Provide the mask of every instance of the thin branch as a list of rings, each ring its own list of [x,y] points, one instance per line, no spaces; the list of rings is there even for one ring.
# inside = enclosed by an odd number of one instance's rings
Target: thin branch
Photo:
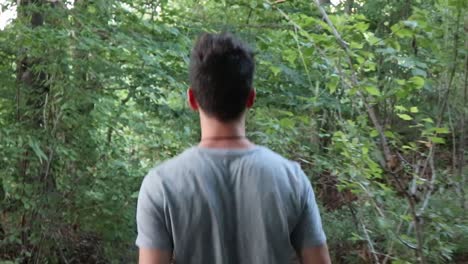
[[[375,247],[374,249],[373,243],[369,235],[367,228],[364,224],[360,218],[358,218],[361,224],[361,226],[363,230],[367,241],[369,246],[370,252],[371,252],[374,259],[374,262],[378,264],[379,262],[378,256],[376,254]]]
[[[302,32],[308,32],[301,27],[301,26],[296,23],[290,18],[288,14],[286,14],[283,10],[278,7],[274,5],[271,6],[278,11],[287,21],[289,23],[296,29]],[[307,39],[313,46],[316,51],[324,58],[326,58],[327,57],[323,50],[316,44],[314,39],[307,34],[304,34]]]
[[[401,228],[404,221],[403,219],[400,219],[399,223],[395,232],[394,233],[395,236],[401,241],[402,241],[399,236],[398,234],[400,233]],[[394,242],[395,240],[391,239],[393,240],[390,240],[387,252],[388,256],[391,256],[391,253],[393,249]],[[385,258],[382,262],[382,264],[386,264],[388,262],[389,258],[390,257],[385,257]],[[404,212],[403,215],[406,215],[408,212],[409,207],[407,207]]]
[[[461,14],[462,8],[460,8],[457,15],[456,26],[454,38],[454,47],[453,62],[453,66],[450,73],[449,80],[448,80],[446,93],[443,99],[442,103],[442,107],[439,116],[440,120],[442,119],[443,115],[445,112],[447,106],[447,102],[450,94],[456,70],[458,55],[458,49],[459,33],[459,29],[461,17]]]
[[[312,81],[310,75],[310,73],[305,60],[301,49],[299,44],[299,40],[297,36],[297,29],[298,28],[294,27],[294,34],[293,36],[295,41],[296,41],[298,52],[300,56],[304,68],[307,76],[310,87],[312,88]]]
[[[48,129],[47,128],[47,115],[46,115],[48,104],[48,97],[49,93],[45,93],[45,97],[43,109],[43,120],[44,130]]]
[[[344,51],[346,55],[351,73],[351,79],[353,87],[358,87],[359,83],[356,72],[353,65],[351,53],[347,44],[336,29],[332,22],[323,8],[320,4],[318,0],[313,0],[316,6],[328,25],[332,30],[334,36],[338,43]],[[392,159],[393,159],[387,139],[384,133],[384,130],[378,118],[372,105],[369,104],[364,96],[358,91],[358,95],[363,99],[367,111],[372,123],[377,131],[379,135],[384,156],[388,167]],[[390,170],[393,168],[389,168]]]
[[[313,0],[318,9],[322,16],[330,27],[332,31],[332,32],[335,37],[337,41],[343,49],[347,52],[347,53],[349,57],[349,44],[343,40],[339,33],[334,26],[332,22],[318,0]]]
[[[421,216],[428,205],[430,199],[433,191],[434,189],[434,184],[436,180],[436,173],[434,164],[434,160],[433,156],[435,155],[432,155],[429,163],[430,165],[431,170],[432,174],[431,179],[429,183],[429,186],[425,195],[422,206],[421,207],[418,212],[418,215]]]
[[[448,112],[449,128],[450,132],[451,130],[452,142],[452,172],[454,173],[456,172],[457,154],[457,146],[456,131],[455,127],[453,123],[452,116],[452,110],[449,106],[448,108]]]
[[[402,237],[397,236],[397,239],[404,245],[410,249],[414,250],[418,250],[418,248],[411,244],[401,238]]]
[[[403,193],[405,196],[408,202],[410,211],[413,219],[413,224],[415,228],[415,231],[418,244],[417,248],[414,248],[418,257],[420,263],[425,263],[425,260],[423,252],[423,246],[422,229],[419,216],[417,213],[416,206],[416,202],[414,196],[409,193],[408,192],[401,182],[399,177],[397,176],[395,172],[389,171],[390,175],[392,176],[396,183],[398,191]],[[399,237],[398,238],[402,243],[406,245]]]
[[[361,221],[362,217],[358,217],[356,214],[354,207],[350,204],[349,203],[348,208],[349,208],[354,220],[356,225],[357,225],[357,228],[361,227],[365,236],[369,249],[369,250],[372,254],[374,262],[378,264],[379,263],[379,259],[376,253],[373,242],[371,239],[368,231],[367,228],[362,220]]]

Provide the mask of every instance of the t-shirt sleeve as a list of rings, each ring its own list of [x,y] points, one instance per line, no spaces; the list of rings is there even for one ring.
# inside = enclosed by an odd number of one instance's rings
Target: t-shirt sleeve
[[[136,218],[138,234],[136,241],[136,245],[140,248],[146,248],[168,250],[172,250],[172,239],[169,233],[164,212],[164,206],[165,200],[162,185],[158,179],[158,175],[150,173],[145,177],[141,186],[138,198]]]
[[[318,207],[316,202],[314,193],[310,181],[301,169],[299,169],[300,179],[299,181],[301,185],[300,190],[301,195],[299,199],[300,206],[301,209],[298,220],[291,234],[291,242],[296,251],[299,251],[304,248],[309,247],[320,246],[326,243],[326,237],[322,227],[321,219]]]

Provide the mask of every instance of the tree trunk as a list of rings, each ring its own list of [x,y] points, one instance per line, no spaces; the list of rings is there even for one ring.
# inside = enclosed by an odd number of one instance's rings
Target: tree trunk
[[[347,0],[345,4],[345,13],[349,15],[352,13],[352,9],[354,4],[354,0]]]
[[[466,177],[464,172],[465,160],[466,136],[467,138],[466,129],[466,115],[468,104],[468,54],[465,52],[465,58],[464,65],[465,63],[464,76],[463,104],[460,128],[460,142],[458,152],[458,173],[461,177],[461,181],[458,187],[460,191],[461,195],[461,205],[463,209],[468,209],[468,204],[466,203],[465,192],[464,187],[466,183]],[[465,51],[468,50],[468,17],[466,17],[464,21],[464,33],[465,39],[464,41]]]

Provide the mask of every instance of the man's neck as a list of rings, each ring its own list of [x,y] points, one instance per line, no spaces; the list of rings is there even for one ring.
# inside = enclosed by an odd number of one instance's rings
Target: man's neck
[[[243,117],[238,120],[229,123],[221,122],[219,120],[201,115],[200,117],[201,133],[201,139],[199,145],[200,147],[213,148],[249,148],[255,146],[246,138],[245,131],[245,118]]]

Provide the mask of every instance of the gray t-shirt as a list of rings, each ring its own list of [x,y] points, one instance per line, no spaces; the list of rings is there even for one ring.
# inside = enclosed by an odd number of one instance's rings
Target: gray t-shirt
[[[326,240],[314,194],[310,182],[297,163],[288,160],[265,147],[256,146],[248,149],[217,149],[194,147],[188,149],[178,156],[163,163],[150,171],[143,181],[138,199],[137,214],[138,237],[135,243],[141,248],[155,248],[173,251],[176,263],[259,264],[290,263],[294,251],[305,247],[322,245]]]

